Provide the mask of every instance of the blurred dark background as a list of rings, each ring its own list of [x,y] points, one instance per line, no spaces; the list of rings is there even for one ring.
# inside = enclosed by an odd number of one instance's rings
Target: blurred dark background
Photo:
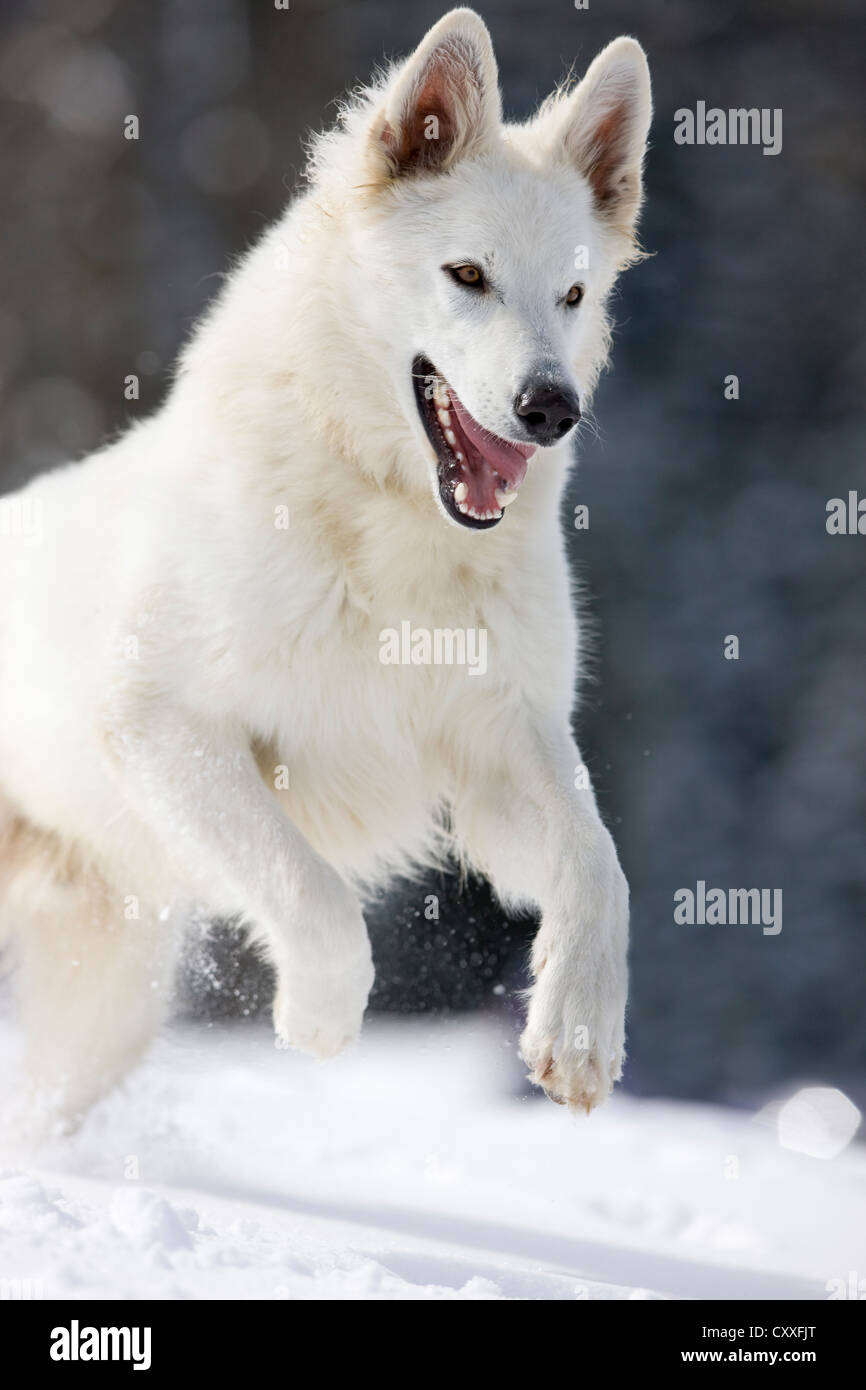
[[[565,0],[478,0],[498,51],[507,114],[522,119],[576,61],[578,71],[618,32],[635,33],[649,53],[656,99],[643,243],[654,257],[625,276],[617,301],[614,365],[595,401],[600,437],[585,434],[571,501],[589,506],[590,529],[568,534],[597,637],[578,733],[633,888],[633,932],[629,1086],[637,1092],[748,1101],[802,1079],[838,1086],[866,1101],[864,828],[866,813],[866,537],[826,534],[827,499],[866,489],[864,238],[866,163],[866,18],[861,0],[593,0],[585,12]],[[161,401],[176,350],[230,262],[280,210],[301,170],[303,133],[334,118],[334,99],[386,55],[407,53],[446,5],[293,0],[287,13],[265,0],[4,0],[0,56],[0,491],[91,447]],[[398,888],[370,914],[379,971],[374,1006],[386,1010],[515,1009],[530,923],[506,921],[483,887],[446,878]],[[196,1012],[258,1012],[267,1002],[268,980],[224,930],[192,962],[187,1003]],[[784,930],[772,938],[755,926],[682,927],[673,921],[673,894],[703,878],[710,886],[783,889]],[[675,109],[707,105],[783,109],[783,152],[770,158],[757,147],[682,147],[673,142]],[[127,374],[140,376],[140,400],[123,399]],[[723,659],[726,635],[740,637],[739,661]],[[740,400],[724,399],[724,378],[739,376]],[[126,116],[139,117],[139,140],[123,138]],[[425,917],[425,895],[439,896],[439,920]]]

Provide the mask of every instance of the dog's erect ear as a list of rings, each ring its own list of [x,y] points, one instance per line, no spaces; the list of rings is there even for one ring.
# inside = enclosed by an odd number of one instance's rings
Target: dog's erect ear
[[[642,46],[633,38],[621,37],[609,44],[593,61],[582,81],[559,105],[559,137],[567,157],[589,181],[598,210],[625,231],[631,229],[636,219],[642,196],[642,165],[652,113],[651,89],[648,65]]]
[[[495,134],[501,115],[497,68],[488,30],[476,12],[463,8],[451,11],[430,30],[414,54],[402,66],[382,108],[374,120],[369,145],[377,174],[384,178],[397,177],[417,170],[432,171],[448,169],[461,156],[481,150]]]

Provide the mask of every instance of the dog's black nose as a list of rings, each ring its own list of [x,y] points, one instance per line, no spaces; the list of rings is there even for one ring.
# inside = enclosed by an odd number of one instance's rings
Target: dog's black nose
[[[566,435],[581,417],[578,396],[566,387],[537,385],[530,383],[518,395],[514,404],[515,411],[530,435],[542,445],[549,445],[555,443]]]

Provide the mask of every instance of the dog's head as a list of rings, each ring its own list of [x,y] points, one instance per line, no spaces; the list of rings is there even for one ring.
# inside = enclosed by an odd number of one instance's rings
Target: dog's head
[[[450,522],[479,530],[495,527],[517,495],[532,456],[557,447],[571,435],[608,350],[606,299],[618,271],[635,258],[634,230],[641,200],[641,168],[651,112],[648,68],[640,45],[620,37],[599,54],[578,86],[555,94],[525,126],[502,124],[496,64],[487,28],[473,10],[457,9],[446,15],[357,115],[363,166],[354,180],[365,201],[354,232],[352,294],[356,319],[385,350],[381,367],[388,375],[389,396],[404,413],[440,508]]]

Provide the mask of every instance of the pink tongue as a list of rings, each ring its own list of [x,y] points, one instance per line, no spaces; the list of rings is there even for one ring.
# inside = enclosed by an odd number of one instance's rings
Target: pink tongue
[[[471,446],[469,451],[463,450],[471,473],[477,472],[480,464],[483,472],[490,475],[484,477],[485,493],[489,492],[488,506],[492,508],[496,506],[491,494],[501,479],[512,489],[518,488],[525,477],[528,459],[535,453],[535,445],[511,443],[489,433],[471,416],[450,386],[449,391],[459,427],[458,434],[464,436],[464,442]]]

